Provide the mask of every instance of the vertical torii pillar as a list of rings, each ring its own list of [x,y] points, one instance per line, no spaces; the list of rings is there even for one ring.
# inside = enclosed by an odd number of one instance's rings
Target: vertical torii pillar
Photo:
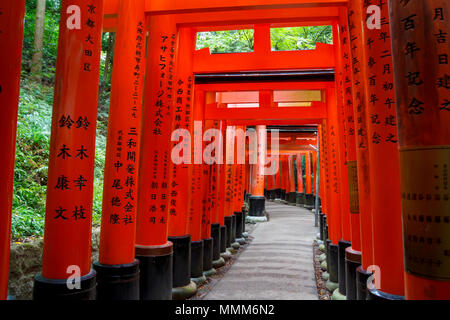
[[[289,204],[294,205],[296,204],[296,199],[297,195],[295,185],[295,179],[294,160],[294,156],[289,154],[288,159],[288,184],[289,188],[288,191],[287,200]]]
[[[286,195],[287,187],[286,188],[287,182],[287,176],[288,172],[287,161],[287,156],[285,155],[280,155],[280,172],[281,192],[281,196],[280,198],[283,203],[286,199]]]
[[[211,214],[212,206],[213,204],[215,209],[215,201],[216,197],[215,192],[215,185],[213,191],[213,185],[211,181],[211,178],[213,163],[204,161],[203,156],[203,151],[206,144],[203,140],[203,134],[202,130],[194,129],[197,135],[194,135],[194,139],[201,148],[194,150],[194,163],[201,166],[201,177],[199,182],[200,184],[200,192],[199,199],[201,199],[201,238],[203,242],[203,267],[202,274],[209,277],[217,272],[213,267],[213,262],[214,240],[212,236],[212,219]],[[207,94],[203,91],[199,90],[195,92],[194,104],[195,103],[194,115],[196,123],[194,125],[196,129],[199,124],[205,127],[205,132],[214,127],[214,124],[210,121],[204,121],[204,116],[205,106],[207,102],[206,99],[211,99],[211,94]],[[193,194],[193,200],[196,195]]]
[[[353,101],[353,95],[351,75],[352,70],[351,65],[350,40],[348,26],[348,16],[346,8],[341,8],[339,15],[339,41],[338,45],[339,49],[338,56],[340,66],[339,69],[343,71],[340,75],[340,84],[342,104],[342,119],[345,129],[345,142],[346,146],[345,159],[347,169],[348,191],[348,208],[350,215],[351,237],[351,246],[346,248],[345,253],[345,269],[346,273],[345,278],[345,295],[347,300],[356,300],[356,270],[361,264],[361,237],[359,207],[358,188],[357,161]]]
[[[33,297],[37,300],[69,299],[74,300],[95,299],[96,273],[91,267],[92,202],[93,192],[96,126],[103,9],[103,1],[79,0],[77,1],[62,1],[58,53],[56,68],[49,164],[42,271],[35,279]],[[80,23],[81,29],[77,30],[77,19],[81,19]]]
[[[138,169],[142,97],[142,88],[144,76],[146,36],[144,1],[120,0],[118,8],[118,19],[115,49],[115,59],[112,72],[111,96],[108,123],[108,135],[105,161],[102,214],[99,253],[99,261],[94,264],[94,268],[97,272],[97,300],[139,300],[139,262],[135,258],[135,243]]]
[[[266,176],[267,182],[267,196],[268,200],[273,200],[274,198],[276,182],[275,181],[275,175],[271,174]]]
[[[224,207],[223,211],[224,217],[224,221],[226,228],[226,247],[228,252],[234,253],[232,246],[232,224],[233,198],[234,180],[233,182],[234,174],[233,168],[234,158],[234,149],[232,148],[234,145],[233,141],[234,137],[234,126],[226,126],[225,142],[225,155],[224,172],[225,176],[224,191]]]
[[[367,80],[365,65],[365,55],[364,48],[365,44],[362,41],[363,33],[361,21],[365,20],[362,15],[360,2],[356,1],[349,2],[348,17],[348,25],[351,53],[353,106],[356,141],[357,175],[358,177],[358,193],[360,217],[361,235],[361,258],[362,266],[357,268],[357,289],[356,296],[357,300],[366,300],[366,285],[368,277],[371,275],[373,262],[373,247],[372,214],[370,182],[370,170],[367,125],[367,96],[364,84]]]
[[[303,201],[304,187],[303,178],[302,159],[301,153],[298,153],[296,156],[297,177],[297,185],[296,202],[297,206],[299,206],[303,205]]]
[[[392,52],[390,44],[389,12],[388,4],[380,6],[383,23],[380,29],[368,29],[367,24],[363,24],[364,29],[361,44],[364,48],[365,52],[363,63],[368,81],[363,84],[366,88],[366,116],[370,169],[370,180],[373,232],[373,254],[374,264],[378,270],[374,271],[376,288],[371,288],[368,292],[368,299],[376,299],[391,300],[404,299],[403,258],[400,186],[399,160],[396,111],[395,106],[394,78],[392,62]],[[369,5],[364,3],[362,7],[362,16],[363,20]]]
[[[172,97],[173,104],[172,123],[172,134],[171,139],[174,143],[171,153],[172,163],[170,171],[169,224],[169,239],[173,244],[174,248],[173,267],[173,300],[185,299],[195,294],[197,289],[195,283],[190,280],[191,268],[191,237],[189,230],[190,209],[192,168],[191,142],[192,124],[192,117],[194,90],[193,59],[193,51],[195,47],[195,34],[191,28],[180,28],[178,32],[178,40],[179,44],[175,80],[173,84],[174,93]]]
[[[450,12],[447,1],[443,0],[411,2],[403,4],[397,1],[389,1],[391,17],[392,51],[395,71],[399,141],[400,145],[401,195],[405,266],[405,289],[406,299],[450,299],[450,204],[448,179],[450,164],[450,87],[449,48]]]
[[[135,256],[140,262],[140,300],[172,300],[172,282],[173,244],[168,239],[168,210],[170,191],[171,150],[168,141],[170,141],[172,120],[171,115],[173,111],[172,97],[175,80],[174,62],[177,50],[176,36],[177,32],[176,25],[171,16],[151,16],[149,20],[149,38],[148,53],[146,61],[146,75],[153,75],[146,78],[144,92],[144,103],[142,111],[142,122],[140,144],[139,175],[137,193],[137,214]]]
[[[0,168],[0,178],[2,182],[0,189],[0,300],[6,300],[8,289],[9,265],[11,230],[11,221],[15,154],[17,119],[20,85],[20,78],[23,34],[25,5],[25,0],[20,0],[16,1],[4,1],[0,6],[0,45],[3,49],[0,53],[0,103],[2,107],[2,116],[0,119],[0,136],[2,140],[2,162]]]
[[[281,157],[279,154],[274,160],[278,162],[277,167],[278,169],[275,175],[276,188],[275,189],[275,199],[281,200],[282,191],[282,187],[281,180],[282,180],[281,175]]]
[[[225,243],[222,244],[222,227],[224,227],[224,223],[220,213],[221,207],[221,171],[220,169],[223,165],[218,162],[220,162],[218,158],[222,159],[222,140],[221,127],[222,123],[218,121],[207,121],[207,128],[215,129],[214,132],[220,132],[213,143],[210,144],[205,147],[205,152],[211,148],[215,148],[211,152],[216,156],[215,161],[204,159],[205,163],[210,164],[211,168],[210,182],[210,193],[211,197],[210,210],[211,232],[211,236],[213,240],[213,257],[212,266],[217,269],[225,265],[225,261],[221,256],[221,245],[225,247]],[[207,130],[204,136],[204,141],[211,141],[212,137],[208,134],[214,130],[209,131]],[[213,96],[207,94],[207,99],[213,99]]]
[[[329,194],[330,196],[328,217],[327,221],[330,228],[330,236],[328,264],[327,265],[329,273],[329,279],[327,283],[327,287],[330,291],[334,291],[338,285],[338,245],[342,237],[341,218],[341,204],[342,190],[341,179],[340,154],[339,141],[340,137],[339,118],[338,114],[336,93],[334,88],[327,89],[328,100],[327,107],[328,111],[327,132],[327,144],[329,155],[329,163],[328,161],[329,170],[330,190]],[[308,180],[311,184],[310,168],[309,156],[307,159],[306,169],[307,175],[307,193],[311,192],[310,185],[308,189]]]
[[[244,190],[243,186],[244,180],[244,169],[246,157],[246,141],[245,126],[237,126],[235,134],[236,134],[235,159],[235,187],[236,193],[234,199],[234,208],[233,212],[234,220],[233,222],[235,230],[235,240],[237,244],[244,244],[245,241],[242,235],[244,221],[243,210],[242,210],[244,203],[243,199],[244,195]],[[236,243],[234,247],[237,247]]]
[[[267,134],[265,125],[256,125],[257,145],[257,163],[255,166],[256,171],[254,175],[253,182],[254,186],[252,194],[249,200],[250,204],[249,209],[249,216],[256,217],[265,217],[265,208],[264,187],[265,165],[266,154]]]
[[[306,183],[306,200],[305,207],[308,209],[312,209],[314,204],[312,190],[312,178],[311,157],[311,152],[307,152],[305,155],[305,164],[306,180],[305,185]]]
[[[205,99],[205,95],[204,91],[196,91],[194,99],[193,112],[194,127],[193,128],[193,136],[191,136],[191,149],[193,153],[192,177],[190,182],[191,188],[190,209],[188,223],[188,232],[191,236],[191,280],[195,282],[197,286],[201,285],[207,280],[203,273],[204,249],[204,243],[202,236],[203,224],[209,224],[205,219],[204,212],[205,193],[207,180],[204,180],[203,165],[203,123]],[[207,230],[210,232],[209,225]]]

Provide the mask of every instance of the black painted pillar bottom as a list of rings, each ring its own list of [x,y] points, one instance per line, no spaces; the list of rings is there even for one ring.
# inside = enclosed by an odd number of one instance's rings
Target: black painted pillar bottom
[[[135,259],[132,263],[119,265],[106,265],[95,262],[93,266],[97,273],[97,296],[96,300],[110,301],[113,300],[139,300],[139,261]]]
[[[212,275],[216,273],[216,271],[213,267],[213,239],[212,237],[207,239],[203,239],[203,275],[207,277]],[[220,254],[219,252],[219,256],[220,258]]]
[[[329,244],[329,252],[327,264],[327,270],[329,274],[329,281],[333,282],[334,283],[338,283],[338,245],[334,244],[330,241]]]
[[[191,244],[191,280],[195,282],[197,284],[195,285],[200,285],[204,283],[206,281],[206,277],[203,274],[203,253],[204,247],[203,240],[198,240],[200,241],[192,241]]]
[[[186,236],[169,237],[169,241],[173,243],[174,250],[173,257],[173,283],[172,296],[173,300],[183,300],[188,298],[195,294],[197,289],[195,283],[192,282],[190,278],[191,272],[191,239],[190,235],[184,235]]]
[[[346,276],[345,261],[345,257],[346,249],[351,246],[351,242],[343,240],[338,241],[338,274],[339,292],[341,295],[346,296]]]
[[[278,188],[274,190],[274,198],[277,199],[281,199],[281,190],[282,189]]]
[[[91,271],[86,275],[80,278],[79,288],[70,289],[68,288],[66,279],[46,279],[40,274],[36,275],[34,280],[33,297],[34,300],[55,300],[59,301],[64,300],[68,301],[87,300],[96,300],[96,271],[92,268]]]
[[[287,201],[289,204],[296,205],[297,199],[297,193],[295,192],[289,192],[287,195]]]
[[[224,223],[226,227],[226,248],[230,248],[231,247],[232,239],[232,216],[225,216],[224,219]]]
[[[366,300],[367,298],[367,281],[372,274],[372,273],[365,270],[364,270],[362,266],[359,266],[356,270],[356,299],[359,300]]]
[[[249,216],[265,216],[265,198],[260,196],[251,196],[249,199]]]
[[[216,223],[215,224],[211,224],[211,228],[212,246],[212,255],[213,253],[212,260],[216,260],[220,259],[220,251],[221,253],[220,247],[221,241],[220,228],[220,224]]]
[[[227,228],[224,224],[224,226],[220,226],[220,253],[225,253],[226,251],[227,245],[226,247],[227,239]]]
[[[356,300],[356,293],[357,289],[356,280],[356,270],[361,264],[361,252],[353,250],[351,247],[347,247],[345,253],[345,260],[346,282],[346,296],[347,300]]]
[[[319,213],[319,226],[320,236],[320,240],[324,241],[325,240],[324,237],[324,216],[326,216],[322,213]]]
[[[169,241],[166,244],[157,246],[142,246],[136,245],[135,250],[136,259],[140,262],[139,266],[140,272],[140,290],[139,294],[141,300],[172,300],[173,272],[173,243]]]

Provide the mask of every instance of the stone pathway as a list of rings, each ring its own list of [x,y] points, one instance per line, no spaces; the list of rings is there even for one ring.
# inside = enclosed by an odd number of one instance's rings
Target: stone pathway
[[[204,298],[206,300],[220,300],[224,299],[239,300],[243,299],[254,300],[318,300],[313,261],[312,243],[319,229],[314,227],[314,215],[308,210],[301,208],[266,201],[266,208],[270,218],[269,222],[257,224],[251,235],[254,239],[241,254],[221,280],[212,288]]]

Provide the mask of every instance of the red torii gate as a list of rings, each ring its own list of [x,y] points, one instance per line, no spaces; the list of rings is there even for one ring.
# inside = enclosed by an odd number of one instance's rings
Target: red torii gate
[[[274,0],[218,1],[210,1],[207,5],[201,1],[139,1],[140,6],[126,6],[130,1],[105,1],[103,30],[120,30],[121,21],[129,21],[131,12],[148,15],[146,24],[155,38],[150,39],[147,73],[162,75],[159,62],[172,63],[164,84],[174,89],[173,94],[163,96],[167,105],[178,105],[178,100],[191,101],[193,91],[199,90],[194,84],[194,74],[219,72],[304,69],[336,69],[336,78],[332,85],[319,88],[326,91],[326,106],[312,106],[320,113],[270,106],[270,86],[261,95],[262,107],[253,118],[251,110],[231,110],[217,106],[210,109],[211,101],[207,101],[203,120],[227,119],[226,125],[257,125],[261,133],[265,132],[264,125],[297,124],[315,124],[319,126],[320,162],[325,175],[323,207],[330,227],[329,266],[331,283],[339,280],[339,293],[349,295],[357,284],[344,281],[351,278],[343,272],[345,251],[354,268],[359,264],[361,254],[358,242],[361,234],[362,266],[360,276],[374,264],[381,268],[381,287],[369,290],[369,298],[401,299],[405,293],[407,298],[448,298],[449,287],[448,260],[444,246],[448,244],[447,228],[432,224],[438,217],[444,221],[448,206],[448,193],[434,193],[435,182],[424,174],[426,168],[443,177],[447,176],[449,135],[448,91],[442,74],[448,73],[448,47],[432,37],[427,37],[415,30],[404,31],[399,22],[404,16],[415,14],[422,30],[448,30],[447,8],[441,0],[423,8],[413,3],[400,7],[393,0],[392,47],[392,60],[373,64],[373,55],[385,54],[372,51],[365,43],[378,33],[367,32],[362,24],[365,7],[358,1],[285,0],[281,3]],[[71,32],[66,25],[68,1],[63,0],[55,91],[45,235],[43,273],[35,280],[35,298],[68,297],[93,298],[96,280],[95,273],[90,267],[90,251],[93,157],[65,159],[58,156],[61,147],[89,152],[93,149],[96,95],[98,78],[103,1],[99,1],[94,11],[87,0],[73,0],[96,23],[92,31],[83,26],[80,33]],[[394,222],[389,230],[379,230],[389,216],[374,202],[382,198],[385,187],[380,179],[397,170],[383,172],[384,157],[399,157],[395,144],[378,149],[382,132],[394,143],[395,133],[377,126],[369,107],[380,103],[378,88],[370,88],[372,79],[366,76],[385,76],[386,66],[395,71],[395,84],[392,78],[385,79],[396,91],[399,126],[394,122],[399,134],[403,221],[406,242],[402,247],[399,199],[394,197],[388,202]],[[187,256],[190,246],[190,215],[187,208],[178,213],[175,205],[168,211],[169,221],[162,216],[152,232],[162,235],[158,243],[145,239],[141,253],[143,257],[165,257],[164,264],[170,259],[172,247],[166,238],[168,225],[175,244],[176,276],[176,287],[185,289],[179,296],[192,294]],[[286,26],[323,23],[333,25],[335,45],[318,45],[316,50],[305,52],[271,52],[270,47],[270,25]],[[8,24],[0,15],[0,27],[9,30],[0,34],[2,43],[11,43],[16,50],[7,52],[3,61],[15,61],[15,71],[0,74],[1,89],[6,88],[4,83],[16,84],[14,88],[0,92],[0,97],[13,112],[1,119],[15,123],[18,89],[19,32],[24,11],[23,0],[1,5],[0,10],[7,12]],[[255,24],[255,52],[247,54],[208,55],[207,49],[194,52],[194,34],[200,30],[238,28]],[[12,188],[11,174],[14,126],[2,126],[8,131],[2,138],[8,152],[5,156],[5,198],[0,205],[5,208],[7,227],[10,223]],[[174,180],[178,186],[190,188],[191,169],[187,168],[173,168],[163,177],[154,178],[159,182]],[[149,103],[158,93],[158,82],[146,87],[143,112],[146,126],[151,127],[153,107]],[[69,291],[65,288],[68,266],[79,266],[82,291]],[[167,142],[178,118],[165,120],[165,146],[154,140],[163,153],[171,149]],[[412,39],[429,50],[415,51],[406,61],[402,48]],[[182,125],[189,127],[191,103],[180,104],[180,111],[183,116]],[[418,68],[425,79],[412,84],[402,76]],[[2,244],[2,270],[7,270],[8,226]],[[432,57],[442,73],[433,73],[427,66],[427,57]],[[1,298],[5,298],[7,273],[3,272],[0,278]],[[161,287],[166,294],[171,272],[165,272]],[[402,248],[405,252],[406,286],[402,282]],[[162,39],[169,42],[167,55],[159,51]],[[358,176],[359,196],[355,198],[355,160]],[[426,208],[431,221],[420,217],[419,208]],[[64,224],[58,219],[73,211],[72,219]],[[130,127],[126,135],[134,136],[139,134],[136,127]],[[144,130],[141,139],[150,142],[151,133]],[[365,231],[371,230],[370,216],[373,221],[373,242]],[[76,132],[69,119],[81,120]],[[353,203],[359,198],[360,220],[358,208],[349,204],[350,195]],[[171,201],[176,199],[177,186],[172,186]],[[437,187],[447,191],[444,177]],[[420,239],[431,239],[430,250]],[[400,185],[397,178],[386,178],[395,185]],[[119,263],[120,269],[134,261],[127,261]],[[431,266],[424,266],[420,259],[431,261]],[[74,48],[68,45],[73,42],[85,45]],[[150,160],[152,149],[146,154],[144,160]],[[69,246],[77,238],[79,247]],[[422,129],[419,134],[411,135],[418,127]],[[127,47],[117,47],[118,55]],[[381,13],[387,18],[387,5]],[[135,37],[126,40],[137,45]],[[208,91],[214,91],[223,84],[216,85]],[[347,137],[353,133],[356,143]],[[190,200],[188,195],[184,204],[188,207]],[[422,194],[422,204],[415,203]],[[132,249],[134,239],[127,239]],[[345,250],[351,240],[352,250]],[[123,254],[135,258],[124,249]],[[427,105],[440,107],[424,109]],[[148,281],[161,280],[159,276]],[[434,15],[434,20],[425,17]]]

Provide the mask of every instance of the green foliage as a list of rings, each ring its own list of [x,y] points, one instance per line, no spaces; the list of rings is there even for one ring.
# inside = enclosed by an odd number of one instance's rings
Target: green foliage
[[[333,44],[332,27],[330,26],[307,26],[305,27],[275,28],[271,28],[271,45],[273,51],[302,50],[314,50],[316,47],[316,43]]]
[[[53,80],[55,69],[58,41],[60,6],[60,0],[46,0],[46,7],[43,42],[43,69],[42,71],[43,81],[49,83],[53,83]],[[36,0],[26,0],[26,5],[24,29],[23,49],[22,62],[22,68],[27,74],[30,73],[32,56],[34,51],[34,37],[36,14]]]
[[[306,26],[304,27],[271,28],[271,45],[273,51],[304,50],[312,50],[316,48],[316,43],[333,44],[332,26]],[[231,30],[223,31],[201,32],[197,33],[197,43],[196,50],[209,47],[212,54],[217,53],[253,52],[254,48],[254,29],[248,29],[246,30]]]
[[[209,47],[211,53],[226,53],[249,52],[253,52],[254,46],[254,30],[239,30],[221,31],[205,32],[201,32],[197,34],[197,50],[204,48]]]

